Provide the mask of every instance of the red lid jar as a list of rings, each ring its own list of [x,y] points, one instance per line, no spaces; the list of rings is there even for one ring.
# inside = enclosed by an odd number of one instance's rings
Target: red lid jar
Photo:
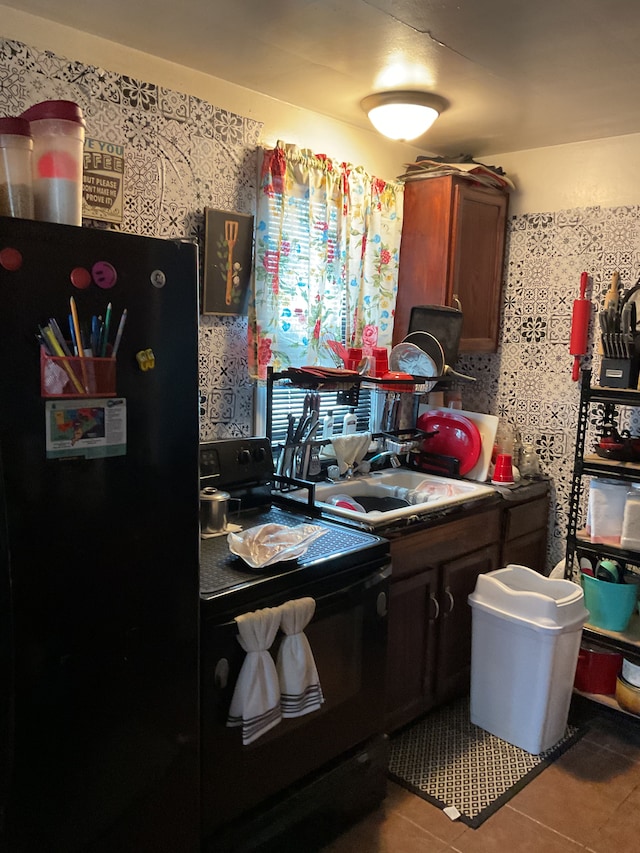
[[[33,143],[32,169],[35,219],[73,225],[82,225],[82,175],[85,123],[81,108],[72,101],[53,100],[35,104],[22,113],[21,118],[29,122]]]

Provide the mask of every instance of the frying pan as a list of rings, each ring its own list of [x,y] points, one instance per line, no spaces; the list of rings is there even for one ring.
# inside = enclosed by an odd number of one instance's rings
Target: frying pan
[[[437,378],[441,375],[434,361],[425,350],[410,342],[402,342],[393,347],[389,355],[389,366],[391,370],[406,372],[414,376],[418,376],[433,380],[426,383],[424,393],[431,391],[437,383]]]
[[[465,381],[476,381],[476,377],[471,377],[457,372],[445,363],[445,358],[443,349],[438,340],[431,333],[423,331],[417,331],[409,333],[404,339],[402,343],[413,343],[421,349],[430,357],[434,364],[437,376],[445,377],[446,376],[459,379]]]

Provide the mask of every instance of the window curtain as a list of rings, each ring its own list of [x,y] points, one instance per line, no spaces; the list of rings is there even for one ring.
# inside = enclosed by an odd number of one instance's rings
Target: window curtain
[[[335,365],[326,339],[336,340],[347,346],[390,346],[392,337],[402,220],[403,185],[369,176],[363,169],[278,142],[274,149],[264,150],[257,205],[253,296],[249,314],[249,366],[252,378],[265,379],[268,365],[277,370],[310,364]]]

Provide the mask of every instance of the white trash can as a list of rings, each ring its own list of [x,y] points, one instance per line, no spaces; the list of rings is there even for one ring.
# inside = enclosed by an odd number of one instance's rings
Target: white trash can
[[[524,566],[510,564],[506,568],[478,576],[475,590],[468,599],[472,609],[472,646],[470,722],[500,738],[533,754],[538,754],[554,746],[565,734],[583,627],[589,615],[585,607],[582,587],[568,580],[547,578]]]

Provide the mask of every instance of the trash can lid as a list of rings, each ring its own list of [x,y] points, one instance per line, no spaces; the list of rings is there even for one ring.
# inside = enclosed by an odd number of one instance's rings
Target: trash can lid
[[[581,586],[569,580],[548,578],[524,566],[510,564],[506,568],[478,576],[475,591],[469,597],[470,604],[513,621],[521,621],[542,629],[548,629],[558,632],[573,630],[585,624],[589,615],[584,605],[584,594]]]

